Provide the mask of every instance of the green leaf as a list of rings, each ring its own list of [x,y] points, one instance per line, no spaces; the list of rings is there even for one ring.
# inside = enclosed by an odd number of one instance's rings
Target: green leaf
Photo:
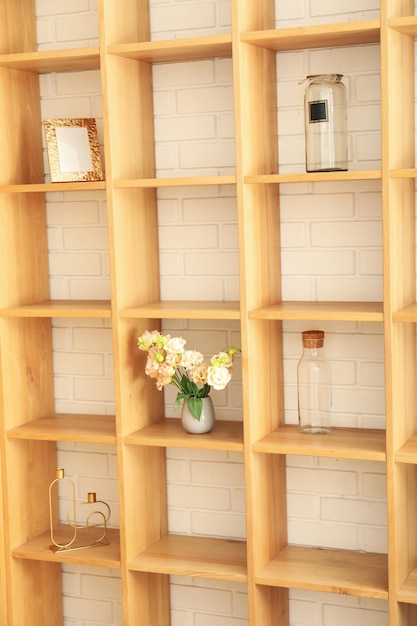
[[[181,399],[185,399],[188,398],[188,395],[184,393],[181,393],[179,392],[174,403],[174,409],[176,410],[179,408]]]
[[[200,398],[204,398],[208,397],[209,394],[211,389],[210,385],[209,385],[206,383],[199,391],[199,396]]]
[[[200,420],[202,412],[202,402],[201,398],[197,398],[197,397],[192,396],[188,398],[188,406],[190,411],[194,417],[198,420]]]

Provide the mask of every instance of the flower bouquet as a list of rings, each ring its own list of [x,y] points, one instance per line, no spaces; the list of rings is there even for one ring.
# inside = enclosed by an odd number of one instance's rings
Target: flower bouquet
[[[211,389],[220,390],[224,389],[231,379],[234,356],[239,350],[233,346],[225,349],[212,357],[209,363],[205,362],[203,354],[193,350],[185,350],[186,341],[181,337],[173,337],[155,331],[146,331],[137,339],[137,345],[139,349],[148,353],[145,369],[145,373],[156,380],[156,386],[160,390],[171,383],[179,390],[174,405],[175,409],[179,407],[181,399],[188,399],[188,404],[191,414],[200,421],[202,410],[202,398],[208,397]]]

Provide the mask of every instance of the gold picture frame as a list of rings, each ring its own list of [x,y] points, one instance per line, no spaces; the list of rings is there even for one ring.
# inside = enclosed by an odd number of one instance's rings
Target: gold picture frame
[[[90,181],[103,181],[103,174],[96,122],[94,118],[64,118],[60,119],[44,119],[44,129],[50,170],[51,182]]]

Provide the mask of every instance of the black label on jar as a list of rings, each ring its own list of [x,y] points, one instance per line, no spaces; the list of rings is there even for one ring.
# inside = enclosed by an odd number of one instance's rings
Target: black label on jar
[[[312,101],[308,103],[309,107],[309,122],[314,123],[328,121],[328,100],[321,100],[319,101]]]

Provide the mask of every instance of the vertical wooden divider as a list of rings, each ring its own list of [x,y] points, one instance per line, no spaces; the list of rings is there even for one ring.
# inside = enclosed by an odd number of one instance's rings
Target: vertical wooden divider
[[[108,44],[148,41],[150,37],[148,0],[123,0],[119,2],[101,0],[100,13],[102,50],[101,57],[105,126],[107,197],[109,231],[115,373],[117,441],[120,505],[123,617],[125,626],[156,624],[168,626],[170,622],[169,597],[169,576],[129,571],[129,561],[167,533],[166,468],[164,448],[125,445],[124,436],[164,417],[163,395],[145,378],[143,356],[136,349],[136,338],[145,330],[161,327],[158,320],[120,318],[120,311],[125,307],[159,301],[159,265],[156,189],[118,189],[113,186],[118,179],[155,177],[155,159],[152,80],[152,64],[108,55]]]
[[[388,510],[389,597],[390,626],[410,626],[417,618],[416,607],[398,603],[397,596],[400,586],[417,562],[417,491],[410,486],[416,483],[417,476],[415,466],[397,463],[394,455],[417,430],[416,355],[416,324],[392,321],[393,313],[415,301],[415,179],[391,179],[391,170],[415,167],[414,125],[414,39],[389,28],[390,18],[415,14],[412,0],[382,0],[381,5],[381,66],[383,209],[384,291],[384,321],[386,380],[387,495]]]
[[[278,172],[278,145],[276,79],[276,52],[240,42],[240,32],[275,28],[275,16],[273,2],[265,0],[254,3],[247,0],[232,0],[233,50],[235,93],[235,117],[237,156],[237,185],[241,287],[241,324],[243,363],[243,390],[247,518],[247,541],[249,616],[250,623],[265,626],[286,626],[289,622],[287,589],[257,586],[254,579],[256,572],[279,552],[287,543],[286,520],[285,455],[264,455],[252,452],[253,443],[276,428],[284,420],[283,403],[282,331],[281,322],[249,319],[251,310],[281,300],[279,195],[277,185],[247,185],[244,176]]]
[[[46,623],[62,623],[62,604],[60,564],[37,561],[26,562],[12,558],[12,550],[45,530],[49,524],[48,486],[56,466],[55,444],[50,442],[11,441],[6,437],[9,429],[53,411],[54,405],[50,319],[0,319],[1,368],[3,376],[0,453],[2,457],[3,503],[3,535],[8,596],[6,624],[40,626]],[[4,263],[0,264],[0,308],[49,299],[49,288],[45,200],[43,194],[3,194],[0,198],[0,239]],[[37,75],[3,68],[0,72],[1,103],[0,107],[1,133],[0,158],[2,165],[0,185],[44,183],[42,148],[39,80]],[[35,4],[33,0],[2,0],[1,42],[0,53],[28,52],[36,50]],[[45,606],[49,616],[45,620]]]

